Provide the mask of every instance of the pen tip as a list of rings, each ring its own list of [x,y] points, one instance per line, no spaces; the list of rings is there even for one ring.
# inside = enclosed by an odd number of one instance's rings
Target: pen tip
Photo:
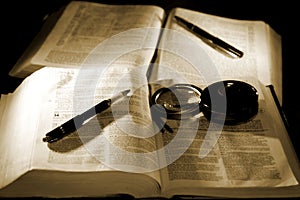
[[[130,91],[130,89],[126,89],[128,90],[125,90],[112,97],[111,96],[111,100],[110,98],[111,102],[115,102],[116,101],[122,97],[126,96]]]
[[[184,21],[184,19],[180,17],[175,15],[174,18],[177,19],[175,20],[179,22],[186,21],[185,19]]]
[[[126,90],[123,90],[125,91],[121,92],[123,96],[126,96],[130,91],[130,89]]]

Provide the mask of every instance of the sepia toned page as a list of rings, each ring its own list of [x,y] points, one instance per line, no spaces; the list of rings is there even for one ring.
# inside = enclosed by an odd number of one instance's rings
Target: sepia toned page
[[[254,197],[299,196],[299,164],[295,153],[292,148],[286,131],[275,105],[271,100],[272,97],[270,93],[259,100],[259,113],[251,121],[237,125],[225,125],[221,128],[218,128],[219,125],[208,121],[202,114],[199,120],[183,120],[179,126],[177,120],[169,120],[168,125],[176,132],[162,135],[164,147],[175,139],[178,147],[169,149],[167,160],[180,154],[179,158],[163,169],[166,173],[162,173],[163,190],[168,196],[177,195],[191,195],[229,197]],[[176,138],[178,132],[189,135],[181,139]],[[186,149],[184,152],[180,149]],[[235,191],[229,190],[234,188]]]
[[[125,12],[123,6],[106,6],[95,4],[77,3],[72,5],[76,11],[80,10],[81,21],[88,22],[86,14],[90,17],[90,21],[76,31],[82,40],[82,33],[92,37],[86,39],[90,45],[98,44],[92,48],[86,48],[88,55],[78,63],[77,69],[62,71],[66,74],[58,76],[54,74],[56,78],[62,77],[48,93],[52,95],[49,100],[49,105],[43,105],[50,115],[46,115],[45,121],[51,119],[52,123],[51,127],[44,125],[47,123],[41,123],[42,134],[37,137],[35,155],[33,162],[36,167],[51,167],[68,171],[89,171],[106,169],[103,164],[99,163],[102,159],[111,159],[106,162],[117,162],[110,164],[117,169],[118,161],[122,161],[118,165],[128,165],[128,171],[136,171],[130,167],[139,168],[143,171],[150,164],[142,160],[134,159],[129,163],[124,163],[127,159],[121,159],[121,153],[127,154],[128,150],[118,153],[107,151],[115,145],[97,149],[94,145],[106,143],[106,137],[113,144],[122,145],[121,149],[128,148],[132,151],[145,152],[150,152],[150,149],[155,147],[154,139],[150,137],[152,133],[152,124],[148,99],[148,89],[146,77],[146,72],[156,46],[164,14],[162,9],[155,7],[143,7],[129,6]],[[130,88],[130,98],[124,97],[125,104],[119,108],[114,108],[117,104],[112,106],[113,110],[98,115],[97,118],[104,118],[103,120],[91,119],[90,126],[82,127],[82,133],[91,136],[77,137],[65,150],[63,141],[48,145],[40,141],[45,133],[76,115],[81,113],[103,100],[117,93]],[[155,165],[155,154],[150,154],[149,162]],[[65,58],[60,63],[69,65],[69,59]],[[96,130],[86,130],[94,123]],[[85,148],[90,148],[98,155],[93,155]],[[134,130],[141,126],[147,130],[141,131]],[[70,49],[70,43],[67,43],[64,50]],[[137,133],[141,139],[137,138],[133,133]],[[149,137],[145,144],[141,141]],[[113,116],[114,112],[122,116]],[[81,59],[76,55],[79,51],[74,53],[75,57]],[[117,111],[123,108],[125,112]],[[113,122],[115,118],[122,118]],[[77,15],[73,20],[78,20]],[[103,128],[98,123],[103,123]],[[125,124],[125,130],[121,129]],[[102,36],[97,39],[95,36]],[[72,43],[73,48],[75,44],[79,43]],[[96,29],[91,30],[91,26]],[[110,156],[108,152],[115,156]],[[65,158],[70,156],[70,160]],[[85,141],[83,145],[81,140]]]
[[[30,169],[30,161],[32,154],[37,122],[39,121],[39,116],[41,101],[43,97],[43,87],[40,85],[30,85],[30,80],[24,80],[13,93],[7,94],[5,98],[1,100],[1,104],[5,104],[3,108],[1,108],[2,115],[0,125],[0,143],[1,159],[0,175],[1,179],[0,184],[1,189],[22,175]],[[34,96],[37,92],[41,96]]]
[[[45,134],[77,114],[81,114],[81,109],[86,110],[101,101],[111,97],[124,87],[134,90],[134,83],[130,86],[129,82],[121,87],[118,82],[122,76],[118,68],[120,66],[115,66],[118,70],[111,68],[110,72],[104,73],[97,82],[97,86],[90,96],[78,94],[77,91],[83,89],[90,89],[90,83],[94,81],[91,78],[84,80],[81,73],[89,73],[74,69],[56,68],[46,67],[40,70],[40,77],[48,77],[48,83],[53,82],[44,88],[49,95],[43,101],[39,124],[36,132],[35,143],[31,165],[32,169],[63,171],[66,172],[103,172],[107,171],[120,173],[109,180],[117,179],[120,177],[130,177],[129,174],[133,173],[136,181],[144,180],[146,185],[151,185],[155,187],[140,188],[136,194],[143,195],[147,190],[153,194],[157,194],[160,181],[160,176],[157,170],[153,171],[156,167],[157,163],[157,155],[150,153],[156,149],[156,144],[153,137],[144,136],[139,134],[137,126],[142,130],[152,128],[148,124],[152,124],[147,97],[147,87],[141,88],[135,94],[131,93],[113,104],[110,108],[105,111],[94,116],[86,121],[84,125],[60,140],[52,143],[42,142]],[[148,177],[153,177],[152,182],[146,181]],[[84,104],[83,108],[75,108],[80,104]],[[130,180],[121,180],[125,182],[130,182]],[[120,185],[124,189],[127,185]],[[135,186],[140,187],[140,183]],[[104,182],[101,183],[108,187]],[[109,190],[102,192],[109,192]]]
[[[1,142],[5,142],[0,146],[3,153],[1,159],[2,163],[0,174],[2,178],[0,195],[13,195],[10,189],[6,190],[5,185],[9,188],[11,184],[26,173],[32,170],[74,172],[100,172],[104,171],[115,172],[119,174],[108,180],[113,182],[117,180],[129,184],[132,176],[136,183],[145,181],[145,188],[140,184],[130,187],[136,189],[126,191],[127,185],[118,185],[120,191],[139,196],[147,193],[158,194],[160,179],[158,171],[152,173],[153,167],[147,170],[142,169],[151,165],[157,165],[155,155],[147,156],[141,154],[153,151],[156,147],[155,140],[151,137],[144,139],[141,134],[136,136],[131,127],[140,126],[146,123],[151,124],[147,99],[147,87],[142,88],[136,93],[124,98],[102,113],[86,121],[82,128],[59,141],[52,143],[43,142],[46,133],[71,118],[83,109],[109,98],[123,88],[117,84],[121,76],[119,70],[108,70],[97,83],[104,88],[95,88],[90,96],[75,94],[81,89],[87,90],[91,88],[92,78],[91,74],[75,69],[44,67],[28,77],[16,91],[16,92],[5,97],[6,103],[3,117],[1,121]],[[98,194],[115,194],[114,188],[99,179],[97,187],[101,187],[100,182],[107,189]],[[141,84],[144,80],[140,78],[134,83],[129,81],[126,76],[128,83],[121,85],[134,91],[137,83]],[[132,157],[129,153],[139,153],[142,159],[135,159],[127,160],[127,156]],[[79,74],[87,73],[89,79],[83,79]],[[145,111],[143,116],[136,114],[137,110]],[[84,103],[83,107],[77,110],[75,106]],[[76,194],[80,195],[79,191],[68,195]],[[108,89],[102,85],[109,84]],[[114,73],[116,75],[114,81],[112,78]],[[22,195],[22,191],[18,191],[18,195]],[[18,121],[17,127],[14,120]],[[119,64],[113,67],[119,68]],[[82,101],[82,97],[88,99]],[[120,148],[124,151],[116,151]],[[88,183],[92,180],[84,180]],[[83,81],[87,85],[82,85]]]
[[[169,19],[167,23],[166,28],[183,34],[196,43],[195,52],[191,53],[194,56],[199,56],[203,50],[215,67],[215,72],[224,79],[229,78],[236,78],[248,76],[258,77],[259,80],[265,85],[273,85],[279,100],[282,104],[282,83],[281,40],[281,36],[272,29],[269,25],[262,21],[239,20],[235,19],[225,18],[218,16],[211,15],[181,8],[175,8],[170,14]],[[216,37],[228,43],[243,52],[243,57],[235,59],[213,48],[206,43],[189,30],[185,28],[174,19],[175,15],[185,19]],[[180,45],[177,45],[178,47],[185,48],[179,40]],[[207,77],[210,73],[205,71]],[[205,70],[203,65],[200,70]],[[180,52],[175,46],[176,51]]]
[[[1,120],[5,109],[6,104],[6,100],[7,98],[10,93],[6,94],[1,94],[0,99],[0,120]],[[1,124],[1,121],[0,122]]]
[[[265,24],[261,22],[236,21],[224,18],[219,18],[178,8],[173,14],[180,16],[197,23],[207,30],[224,39],[245,53],[243,57],[235,59],[225,56],[208,45],[176,23],[172,14],[169,18],[162,39],[157,67],[152,71],[152,83],[158,82],[164,86],[169,86],[175,83],[193,84],[202,89],[215,82],[229,79],[243,81],[255,87],[259,95],[259,112],[252,121],[235,126],[220,126],[210,123],[202,114],[198,115],[194,119],[168,120],[169,125],[175,133],[162,134],[163,142],[161,146],[167,150],[166,157],[163,162],[172,163],[163,169],[163,190],[169,195],[176,195],[241,196],[265,196],[287,195],[295,196],[299,195],[299,165],[297,159],[289,143],[288,135],[273,99],[265,87],[270,83],[270,62],[268,46],[269,38]],[[239,188],[236,192],[226,188]],[[287,185],[291,188],[285,191]],[[168,145],[174,143],[173,147]],[[253,192],[253,188],[258,192]],[[181,137],[177,136],[179,132]],[[213,128],[217,127],[217,131]]]
[[[156,6],[140,5],[113,5],[81,1],[71,1],[67,6],[49,33],[47,37],[43,36],[44,41],[39,49],[33,46],[34,56],[28,52],[29,58],[23,58],[24,66],[21,61],[11,70],[10,74],[15,76],[19,75],[24,77],[37,69],[43,66],[62,67],[77,67],[83,63],[91,53],[95,51],[95,48],[108,39],[117,35],[133,29],[155,27],[160,27],[162,18],[164,12],[162,8]],[[115,49],[106,49],[104,52],[110,56],[115,56],[119,55],[120,48],[124,49],[123,45],[127,46],[127,51],[140,47],[137,45],[128,47],[128,40],[139,40],[139,43],[143,43],[144,37],[137,36],[137,39],[132,35],[123,40],[124,44],[117,42]],[[98,52],[94,57],[103,56],[102,52]],[[97,60],[91,62],[95,64]],[[42,39],[36,38],[37,41]]]
[[[156,146],[155,141],[152,137],[152,124],[149,107],[146,71],[156,46],[162,20],[164,16],[163,10],[159,8],[130,6],[126,13],[127,17],[120,20],[120,16],[124,16],[124,7],[106,6],[76,2],[72,5],[75,10],[70,9],[75,18],[73,22],[77,22],[79,16],[84,16],[79,22],[89,22],[82,26],[78,26],[75,32],[63,36],[69,39],[66,45],[61,48],[55,49],[45,58],[46,64],[51,63],[49,67],[42,68],[27,78],[33,88],[41,88],[38,90],[34,89],[31,98],[38,100],[37,107],[33,105],[27,109],[34,107],[37,111],[33,116],[38,118],[29,122],[22,118],[22,122],[31,124],[36,128],[30,132],[33,137],[34,145],[30,144],[31,148],[27,167],[23,172],[29,169],[38,169],[79,172],[110,171],[118,171],[122,173],[139,171],[143,174],[149,173],[152,178],[153,190],[157,190],[160,177],[157,171],[152,173],[157,167],[155,151],[144,156],[144,153],[151,152]],[[90,120],[76,132],[58,142],[49,144],[42,141],[45,134],[64,122],[81,113],[103,100],[130,88],[130,93],[105,112],[96,116]],[[60,50],[64,51],[71,51],[72,55],[57,59],[48,56]],[[63,31],[55,34],[53,40],[44,43],[56,46],[58,39],[62,42],[61,33],[68,29],[61,30],[59,28],[55,31]],[[56,68],[59,63],[70,67],[74,60],[70,60],[71,57],[81,60],[75,63],[78,68]],[[100,42],[116,33],[121,33],[97,46],[95,40]],[[136,131],[139,126],[145,127],[146,131]],[[143,159],[132,159],[136,155]],[[124,156],[131,157],[130,163]],[[82,53],[86,55],[85,59],[81,59]],[[14,176],[7,183],[18,178]],[[91,21],[87,20],[86,15],[90,17]],[[15,134],[21,134],[20,129]],[[75,52],[79,47],[84,48]],[[61,26],[65,28],[63,20]],[[98,30],[99,23],[103,23]],[[23,89],[24,95],[28,91]],[[58,55],[71,55],[62,53]],[[88,55],[91,50],[94,51]],[[97,30],[93,29],[94,25]]]
[[[94,51],[97,46],[114,36],[132,29],[154,27],[160,27],[163,14],[163,10],[161,8],[153,6],[119,5],[110,5],[76,1],[70,3],[39,51],[33,59],[33,63],[39,63],[43,65],[70,67],[74,66],[78,66],[84,62],[87,57]],[[119,48],[124,48],[128,45],[134,45],[130,48],[140,48],[139,43],[133,43],[129,40],[136,40],[132,34],[130,39],[129,35],[124,41],[116,41],[115,49],[107,49],[105,53],[108,54],[117,54],[116,50]],[[146,38],[139,36],[139,42],[143,43]],[[103,52],[99,52],[98,55],[103,57]]]

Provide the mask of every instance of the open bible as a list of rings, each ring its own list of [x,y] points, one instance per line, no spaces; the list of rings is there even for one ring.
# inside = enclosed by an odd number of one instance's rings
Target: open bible
[[[168,15],[161,7],[148,5],[110,5],[77,1],[72,1],[61,13],[47,34],[42,31],[10,72],[11,76],[26,77],[19,87],[11,94],[2,94],[0,104],[0,150],[1,154],[0,183],[0,197],[92,197],[131,196],[135,198],[206,197],[300,197],[300,175],[299,162],[289,137],[284,121],[274,100],[273,88],[280,104],[282,100],[281,65],[281,38],[269,25],[261,21],[250,21],[225,18],[182,8],[174,8]],[[150,100],[157,89],[179,83],[195,85],[202,89],[221,80],[239,80],[254,86],[258,92],[258,113],[251,120],[235,125],[221,125],[209,120],[200,112],[193,117],[178,119],[164,118],[163,123],[170,128],[163,131],[154,121]],[[130,93],[113,104],[106,110],[91,117],[84,125],[62,139],[52,143],[43,142],[45,134],[103,100],[108,99],[121,91],[130,89]],[[224,55],[176,22],[173,16],[179,16],[195,24],[243,51],[243,57],[234,59]]]

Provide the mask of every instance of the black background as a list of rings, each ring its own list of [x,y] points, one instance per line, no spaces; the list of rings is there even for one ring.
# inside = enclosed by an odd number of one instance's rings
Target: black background
[[[106,1],[95,1],[97,2],[117,4],[151,4],[158,5],[168,10],[174,7],[183,7],[212,14],[239,19],[262,20],[270,24],[272,28],[282,36],[283,68],[283,109],[289,125],[289,133],[296,152],[300,155],[299,141],[300,129],[300,124],[299,85],[300,77],[298,72],[300,67],[298,59],[300,59],[298,22],[297,15],[299,15],[298,6],[296,6],[296,1],[265,1],[261,0],[243,1],[206,0],[198,1],[187,0],[177,1],[176,0],[154,1],[139,0],[134,1],[108,0]],[[44,0],[36,1],[32,0],[28,1],[1,1],[1,48],[0,87],[0,92],[5,94],[11,92],[21,83],[22,79],[14,78],[7,75],[9,71],[40,29],[43,22],[43,18],[48,14],[59,9],[62,6],[67,4],[69,0]]]

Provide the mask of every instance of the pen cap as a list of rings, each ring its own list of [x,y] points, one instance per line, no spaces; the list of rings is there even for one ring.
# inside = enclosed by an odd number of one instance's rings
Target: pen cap
[[[201,109],[205,117],[210,120],[214,122],[222,122],[227,125],[231,125],[238,124],[248,121],[256,115],[258,111],[258,93],[256,89],[251,85],[245,82],[234,80],[226,80],[214,83],[205,88],[202,93],[201,98],[202,104]]]

